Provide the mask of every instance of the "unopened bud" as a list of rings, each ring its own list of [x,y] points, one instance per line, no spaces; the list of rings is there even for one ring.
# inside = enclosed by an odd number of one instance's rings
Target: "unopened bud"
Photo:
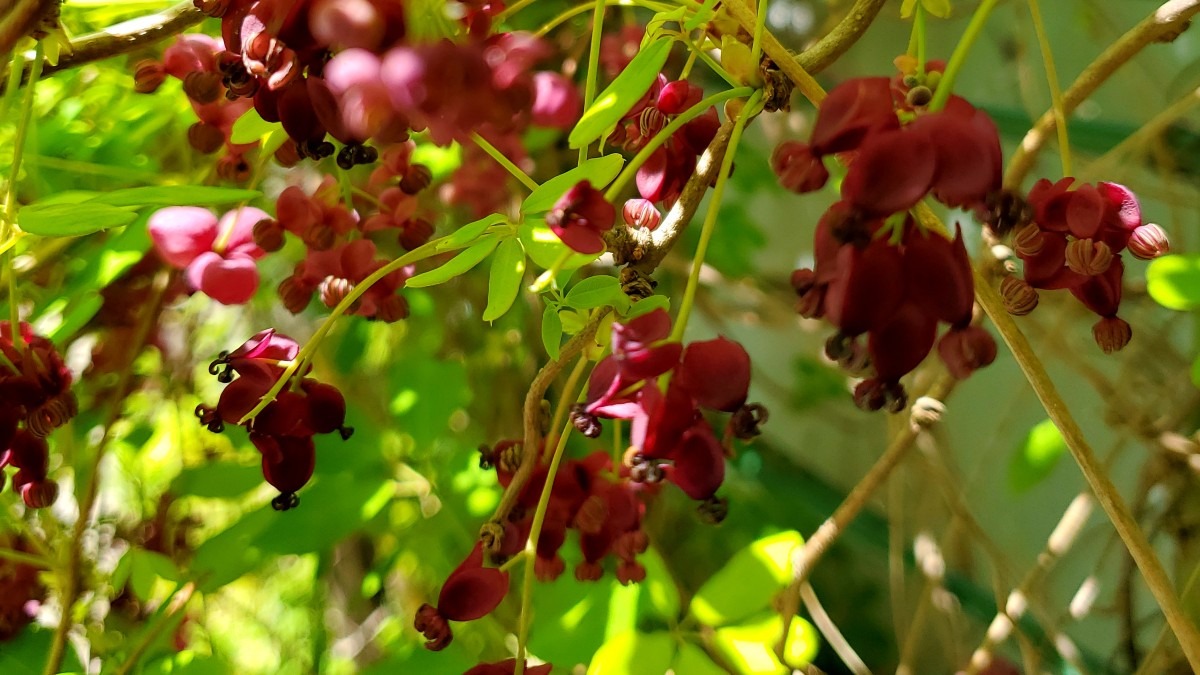
[[[414,218],[405,222],[400,233],[398,240],[401,246],[407,250],[412,250],[426,243],[430,238],[434,231],[434,226],[427,220],[420,218]]]
[[[284,229],[276,219],[267,218],[259,221],[254,225],[252,233],[255,244],[267,252],[274,252],[280,250],[284,244]]]
[[[1037,307],[1039,300],[1038,292],[1024,280],[1013,276],[1007,276],[1001,281],[1000,291],[1006,310],[1014,316],[1023,316],[1029,314]]]
[[[1169,241],[1166,233],[1158,224],[1148,223],[1138,226],[1133,232],[1128,243],[1128,247],[1133,256],[1142,260],[1150,260],[1169,253]]]
[[[279,285],[277,290],[284,306],[291,314],[298,314],[306,309],[312,298],[312,289],[304,284],[293,275],[284,279]]]
[[[407,301],[403,296],[394,294],[386,297],[377,303],[376,318],[387,323],[392,323],[407,318],[410,312],[410,308]]]
[[[1128,344],[1132,336],[1131,326],[1124,320],[1114,316],[1102,319],[1093,326],[1093,336],[1097,344],[1105,354],[1110,354],[1120,350]]]
[[[402,191],[410,195],[415,195],[429,186],[432,180],[432,173],[429,167],[422,164],[411,164],[400,182],[399,186]]]
[[[915,108],[927,106],[933,96],[932,90],[928,86],[918,85],[910,89],[905,96],[907,104]]]
[[[660,225],[662,218],[661,214],[651,201],[644,199],[637,198],[627,200],[624,204],[622,211],[624,222],[631,228],[642,228],[653,231]]]
[[[1025,225],[1014,234],[1012,242],[1017,255],[1023,258],[1028,258],[1036,256],[1040,253],[1044,245],[1044,239],[1041,229],[1036,225],[1031,223]]]
[[[347,279],[330,275],[326,277],[321,282],[318,287],[318,294],[322,303],[331,308],[335,307],[343,301],[353,290],[354,284]]]
[[[225,136],[219,128],[204,122],[196,122],[189,127],[187,133],[188,143],[196,150],[204,154],[214,153],[222,147],[225,141]]]
[[[194,71],[187,74],[183,80],[183,89],[188,98],[199,104],[207,104],[215,102],[221,96],[223,87],[221,74],[217,72]]]
[[[153,60],[144,60],[137,63],[134,68],[134,76],[135,90],[140,93],[151,93],[157,90],[165,80],[167,75],[163,63]]]

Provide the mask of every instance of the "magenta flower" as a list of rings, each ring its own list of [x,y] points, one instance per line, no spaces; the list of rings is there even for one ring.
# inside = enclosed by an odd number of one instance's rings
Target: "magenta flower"
[[[587,181],[581,181],[565,193],[546,216],[546,223],[566,245],[577,252],[584,254],[599,254],[605,249],[603,234],[612,228],[616,219],[615,208],[604,198],[604,193],[596,189]]]
[[[259,276],[255,261],[266,253],[253,242],[253,228],[256,223],[269,217],[264,211],[250,206],[228,212],[219,219],[207,209],[196,207],[167,207],[156,212],[149,218],[149,229],[155,248],[167,263],[179,269],[183,269],[191,286],[224,305],[245,304],[258,288]]]

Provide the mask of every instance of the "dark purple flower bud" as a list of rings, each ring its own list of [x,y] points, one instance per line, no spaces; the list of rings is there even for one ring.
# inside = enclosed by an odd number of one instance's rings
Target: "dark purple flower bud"
[[[1110,354],[1120,350],[1131,340],[1132,332],[1131,326],[1122,319],[1114,316],[1103,318],[1093,326],[1093,336],[1097,344],[1105,354]]]
[[[1073,271],[1081,275],[1089,277],[1104,273],[1112,263],[1113,253],[1107,244],[1102,241],[1094,241],[1090,239],[1075,239],[1068,243],[1065,253],[1066,265]]]
[[[1014,316],[1023,316],[1032,312],[1036,307],[1039,301],[1039,296],[1037,291],[1023,280],[1014,276],[1005,276],[1000,285],[1000,293],[1007,311]]]

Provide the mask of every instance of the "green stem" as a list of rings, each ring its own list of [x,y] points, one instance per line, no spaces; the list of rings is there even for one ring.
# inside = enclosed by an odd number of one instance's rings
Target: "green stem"
[[[762,39],[765,28],[765,24],[768,0],[759,0],[751,48],[751,63],[757,65],[761,61],[762,51]]]
[[[510,17],[531,4],[536,0],[519,0],[499,13],[494,19],[494,23],[497,25],[501,24]]]
[[[569,375],[562,391],[562,395],[555,410],[549,429],[552,430],[558,428],[563,424],[572,401],[576,401],[576,390],[590,362],[587,358],[580,358],[575,367]],[[552,437],[547,439],[547,446],[556,443],[556,439]],[[544,460],[548,461],[550,448],[547,447]],[[582,397],[582,391],[579,396]]]
[[[626,166],[605,192],[605,197],[610,203],[618,198],[627,183],[631,180],[638,170],[658,148],[662,146],[675,132],[688,122],[702,114],[710,107],[731,99],[749,96],[757,92],[752,87],[737,87],[708,97],[677,116],[643,147]]]
[[[572,18],[587,11],[592,8],[588,2],[573,7],[563,12],[542,26],[533,34],[537,37],[543,37],[551,31]],[[672,11],[673,7],[665,3],[658,3],[645,0],[636,0],[633,4],[658,12]],[[627,0],[604,0],[605,5],[617,4],[622,5],[628,5]]]
[[[698,57],[702,61],[716,74],[728,83],[731,87],[742,87],[745,85],[726,70],[699,46],[684,36],[680,39],[688,46],[694,56]]]
[[[916,42],[917,75],[925,75],[926,50],[926,21],[925,12],[920,2],[918,2],[915,9],[914,18],[914,33]]]
[[[43,44],[38,41],[31,69],[29,83],[23,100],[13,141],[13,153],[5,200],[3,223],[0,233],[0,241],[6,240],[16,231],[17,191],[20,170],[35,101],[36,82],[40,78],[43,62]],[[12,344],[19,354],[24,349],[24,342],[20,337],[20,322],[18,296],[16,290],[16,271],[14,265],[15,251],[7,251],[5,268],[7,272],[8,288],[9,319],[13,337]],[[20,68],[15,60],[12,66],[13,71],[20,72]]]
[[[343,314],[376,283],[391,273],[404,267],[441,253],[437,246],[447,237],[442,237],[431,241],[394,260],[377,270],[355,285],[345,298],[334,307],[313,335],[300,350],[273,385],[261,398],[256,406],[243,416],[237,424],[244,425],[251,421],[271,403],[312,355],[331,329],[335,321]],[[469,245],[474,242],[467,242],[464,247]]]
[[[471,132],[471,138],[474,142],[527,188],[531,191],[536,190],[540,185],[506,157],[496,148],[476,132]]]
[[[1066,114],[1062,93],[1057,74],[1052,51],[1041,14],[1038,0],[1027,0],[1044,63],[1048,85],[1050,89],[1060,148],[1060,155],[1064,177],[1073,175]]]
[[[721,202],[738,144],[746,123],[761,108],[762,90],[754,90],[735,123],[730,138],[730,143],[723,157],[717,179],[701,231],[699,241],[682,302],[671,335],[671,341],[681,341],[694,303],[699,281],[700,273],[715,226]]]
[[[0,559],[6,559],[21,564],[27,565],[41,569],[50,570],[55,568],[54,563],[50,560],[44,557],[11,549],[0,549]]]
[[[518,629],[518,646],[514,675],[523,675],[525,666],[528,634],[531,620],[532,597],[536,571],[536,545],[541,533],[550,497],[556,476],[572,426],[566,423],[563,427],[557,442],[547,475],[534,515],[525,549],[526,555]]]
[[[978,40],[982,33],[990,14],[997,4],[997,0],[982,0],[971,19],[960,40],[949,60],[928,107],[929,112],[935,112],[941,110],[946,104],[952,91],[954,82],[966,59],[972,47]]]
[[[586,77],[583,104],[583,110],[588,110],[591,106],[595,99],[598,80],[599,61],[605,6],[604,0],[595,0]],[[586,144],[579,148],[579,157],[578,162],[581,166],[588,156],[588,145]]]

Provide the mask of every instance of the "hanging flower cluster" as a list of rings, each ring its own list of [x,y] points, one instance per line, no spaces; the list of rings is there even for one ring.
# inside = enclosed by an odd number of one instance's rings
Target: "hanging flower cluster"
[[[973,277],[960,230],[953,242],[920,226],[907,212],[928,194],[949,206],[975,211],[982,217],[991,212],[1001,193],[1001,154],[997,130],[988,116],[960,97],[951,96],[945,109],[933,113],[926,108],[938,79],[937,64],[930,63],[927,77],[851,79],[830,91],[820,106],[810,142],[785,141],[773,153],[772,166],[784,187],[800,194],[822,188],[829,176],[824,159],[844,153],[851,161],[841,188],[841,200],[828,209],[816,228],[814,269],[798,269],[791,275],[802,316],[827,318],[839,331],[827,344],[827,354],[855,374],[867,377],[855,389],[855,400],[863,409],[900,411],[908,401],[900,379],[922,361],[934,345],[952,373],[960,379],[995,360],[996,344],[988,332],[970,325],[973,303]],[[950,330],[938,341],[938,322],[950,324]],[[865,349],[857,338],[867,335]]]
[[[267,482],[282,493],[271,502],[276,510],[288,510],[300,504],[296,492],[310,480],[315,467],[314,435],[337,432],[347,440],[354,430],[345,426],[346,403],[337,387],[298,375],[256,417],[245,423],[251,441],[261,454],[263,474]],[[227,383],[215,408],[199,405],[195,415],[210,431],[219,432],[227,425],[238,425],[278,380],[299,351],[298,343],[270,328],[257,334],[232,352],[223,353],[208,368],[222,382]]]
[[[0,322],[0,469],[10,465],[17,470],[12,477],[12,486],[29,508],[46,508],[58,498],[58,484],[48,478],[49,450],[46,438],[52,431],[68,422],[77,412],[77,402],[70,388],[72,377],[54,345],[44,337],[35,334],[29,324],[22,322],[15,333],[10,322]],[[0,472],[0,488],[3,484],[4,474]]]

